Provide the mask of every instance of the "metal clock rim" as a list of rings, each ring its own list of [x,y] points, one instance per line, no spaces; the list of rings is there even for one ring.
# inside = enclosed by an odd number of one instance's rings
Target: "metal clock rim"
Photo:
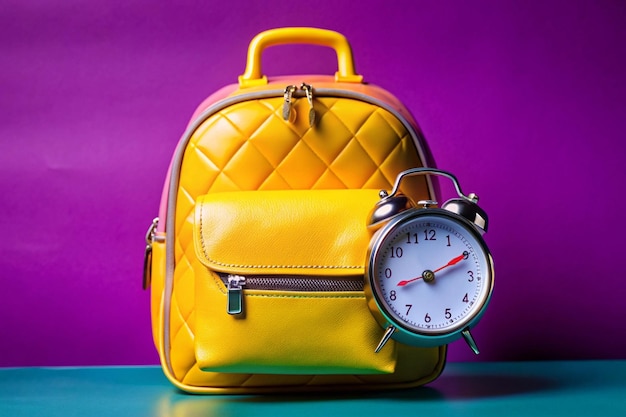
[[[446,344],[461,337],[462,330],[472,327],[480,319],[490,301],[494,285],[494,270],[493,259],[489,250],[481,235],[467,219],[441,208],[423,208],[419,209],[408,210],[399,214],[393,218],[379,230],[375,234],[368,248],[367,261],[365,267],[365,295],[371,299],[368,303],[378,322],[384,327],[391,325],[403,331],[398,336],[406,333],[408,337],[423,338],[425,346],[427,340],[431,340],[433,345]],[[427,215],[443,216],[458,223],[476,239],[486,257],[488,280],[485,294],[478,303],[480,307],[465,320],[461,320],[451,328],[443,330],[433,330],[426,332],[410,327],[398,319],[385,307],[386,303],[376,289],[377,287],[374,282],[375,261],[385,239],[392,234],[398,225],[414,218],[422,217]],[[375,303],[373,307],[370,302]]]

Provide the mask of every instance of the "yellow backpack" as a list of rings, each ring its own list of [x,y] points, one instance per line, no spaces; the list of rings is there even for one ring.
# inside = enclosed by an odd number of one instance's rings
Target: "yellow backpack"
[[[176,148],[166,180],[159,215],[148,232],[144,285],[150,287],[153,335],[165,375],[177,387],[192,393],[269,393],[285,391],[379,389],[417,386],[434,380],[444,368],[446,347],[416,348],[391,341],[378,353],[373,352],[383,332],[369,311],[363,292],[364,264],[369,237],[365,222],[382,189],[389,190],[400,171],[429,164],[429,156],[420,130],[407,109],[390,93],[372,84],[366,84],[354,69],[351,47],[343,35],[327,30],[308,28],[283,28],[266,31],[254,37],[249,47],[246,71],[237,82],[214,93],[199,106]],[[335,76],[309,75],[268,78],[261,72],[261,53],[269,46],[303,42],[335,49],[339,66]],[[415,200],[436,199],[428,177],[415,177],[403,192]]]

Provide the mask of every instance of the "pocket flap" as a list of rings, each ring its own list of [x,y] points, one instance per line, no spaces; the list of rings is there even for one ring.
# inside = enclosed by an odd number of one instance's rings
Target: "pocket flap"
[[[208,194],[200,197],[196,202],[194,236],[196,254],[204,265],[216,271],[239,274],[286,273],[306,275],[356,275],[364,273],[365,257],[370,238],[366,225],[369,213],[379,199],[378,189],[344,190],[289,190],[225,192]]]

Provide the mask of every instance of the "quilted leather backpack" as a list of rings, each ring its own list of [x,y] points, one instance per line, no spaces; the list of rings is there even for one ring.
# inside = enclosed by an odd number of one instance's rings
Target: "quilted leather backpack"
[[[398,173],[407,169],[429,165],[429,157],[422,134],[410,113],[391,93],[366,82],[355,72],[351,47],[345,38],[336,32],[311,28],[281,28],[257,34],[249,46],[246,71],[237,82],[214,93],[198,107],[177,146],[166,179],[159,214],[148,231],[144,285],[150,287],[153,335],[165,375],[175,386],[193,393],[268,393],[288,391],[378,389],[418,386],[437,378],[445,363],[446,347],[425,348],[409,347],[391,340],[380,353],[373,352],[383,332],[369,312],[363,292],[364,263],[369,236],[366,226],[367,215],[379,198],[379,190],[390,190]],[[261,54],[267,47],[293,43],[304,43],[334,48],[339,66],[336,75],[304,75],[267,78],[261,71]],[[415,200],[436,199],[429,178],[415,177],[404,192]]]

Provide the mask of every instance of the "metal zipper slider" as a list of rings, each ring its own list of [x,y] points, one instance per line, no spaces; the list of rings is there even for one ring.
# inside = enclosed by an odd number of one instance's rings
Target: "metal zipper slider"
[[[150,287],[151,283],[152,275],[152,245],[155,239],[156,231],[157,225],[158,227],[159,217],[154,218],[146,234],[145,239],[146,245],[144,257],[143,279],[142,286],[145,291]]]
[[[300,88],[305,91],[306,97],[309,104],[309,126],[312,127],[315,125],[316,114],[315,113],[313,102],[313,87],[310,85],[303,82]]]
[[[297,85],[288,85],[284,91],[284,99],[282,113],[284,121],[290,121],[292,114],[292,106],[293,102],[292,97],[294,93],[297,89]]]
[[[229,315],[237,315],[243,313],[243,292],[242,294],[243,287],[246,283],[246,278],[242,276],[236,275],[228,275],[227,296],[227,311]]]

